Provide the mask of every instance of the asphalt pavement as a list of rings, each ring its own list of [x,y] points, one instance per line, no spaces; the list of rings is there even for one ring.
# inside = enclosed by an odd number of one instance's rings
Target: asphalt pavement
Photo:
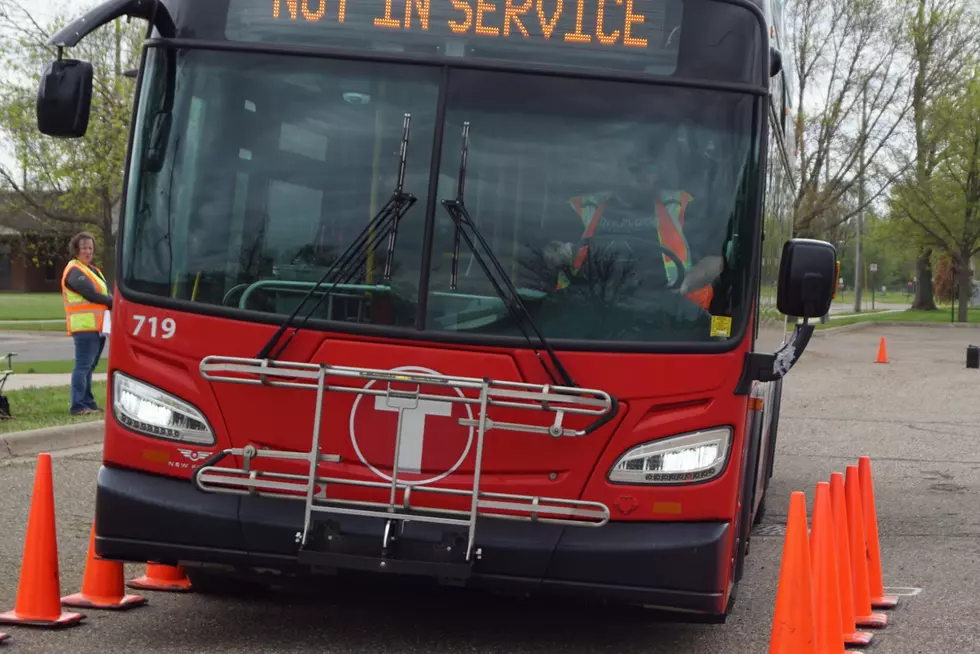
[[[786,382],[768,515],[756,532],[735,610],[726,625],[680,625],[654,622],[646,611],[543,600],[497,597],[475,592],[397,585],[366,586],[328,581],[308,593],[262,595],[228,599],[148,592],[149,605],[123,613],[91,611],[82,626],[60,631],[0,627],[13,637],[0,651],[98,653],[107,652],[325,652],[333,654],[450,653],[579,654],[601,652],[633,654],[728,652],[763,653],[768,647],[788,499],[792,490],[804,490],[810,503],[815,485],[864,455],[872,456],[886,587],[915,588],[890,615],[891,623],[865,651],[892,654],[980,652],[980,625],[973,618],[980,579],[980,516],[976,509],[980,487],[980,456],[975,449],[980,421],[980,371],[965,368],[965,346],[980,342],[980,330],[939,327],[889,327],[817,335]],[[62,595],[80,588],[92,514],[95,475],[101,458],[96,448],[56,455],[54,469]],[[0,465],[0,612],[14,605],[32,484],[33,460],[12,460]],[[874,364],[880,336],[885,336],[890,362]],[[141,566],[127,566],[128,578],[142,573]]]
[[[74,360],[74,347],[72,339],[64,332],[57,332],[4,330],[0,329],[0,366],[6,367],[6,353],[11,352],[17,353],[13,360],[14,364],[37,361]],[[103,352],[103,357],[108,356],[108,343]]]

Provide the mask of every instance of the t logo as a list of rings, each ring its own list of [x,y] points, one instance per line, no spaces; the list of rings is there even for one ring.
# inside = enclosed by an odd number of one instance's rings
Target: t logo
[[[429,400],[418,400],[394,397],[376,396],[374,409],[380,411],[398,412],[398,429],[402,432],[398,455],[398,469],[417,473],[421,471],[422,454],[424,442],[425,421],[427,416],[452,416],[452,403]]]
[[[430,396],[445,396],[445,400],[410,397],[390,390],[378,395],[356,394],[349,417],[350,444],[357,458],[380,478],[390,482],[392,469],[397,461],[399,483],[410,487],[434,483],[451,475],[462,466],[476,437],[476,428],[472,426],[475,415],[462,390],[437,383],[434,388],[426,388],[422,391]],[[404,366],[391,368],[390,372],[420,373],[442,377],[438,371],[419,366]],[[366,391],[385,381],[371,379],[362,389]],[[396,437],[400,432],[401,437],[396,458]],[[428,447],[425,442],[427,426],[430,430]],[[469,425],[460,424],[461,419],[469,421]],[[373,396],[374,401],[361,402]]]

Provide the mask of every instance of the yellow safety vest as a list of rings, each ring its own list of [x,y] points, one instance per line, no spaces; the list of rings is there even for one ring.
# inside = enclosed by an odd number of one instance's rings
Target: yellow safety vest
[[[71,334],[78,332],[101,332],[103,327],[104,315],[107,309],[105,305],[92,303],[87,299],[68,288],[66,284],[67,277],[73,267],[79,268],[92,282],[96,290],[100,293],[108,295],[108,287],[101,270],[93,266],[89,267],[76,259],[72,259],[65,267],[61,281],[67,332]],[[93,273],[94,269],[98,274]]]

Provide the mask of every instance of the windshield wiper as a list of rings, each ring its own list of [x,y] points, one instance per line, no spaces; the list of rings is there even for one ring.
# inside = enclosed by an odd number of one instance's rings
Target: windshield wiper
[[[443,200],[442,203],[456,225],[450,287],[452,291],[456,289],[458,267],[460,238],[465,240],[478,264],[483,270],[491,284],[513,318],[547,374],[555,385],[559,383],[554,374],[545,362],[540,352],[521,323],[521,315],[525,316],[527,322],[535,333],[541,346],[546,350],[553,365],[557,370],[566,386],[577,386],[543,335],[531,316],[519,293],[487,242],[474,223],[463,201],[468,150],[470,122],[464,121],[462,131],[462,142],[458,175],[456,199],[450,200]],[[501,288],[477,249],[470,235],[465,232],[464,227],[472,230],[473,235],[487,254],[488,258],[504,282],[506,289]]]
[[[387,236],[388,248],[383,275],[385,282],[390,280],[398,227],[400,221],[417,200],[415,196],[404,191],[404,184],[411,118],[407,112],[404,116],[403,131],[399,154],[399,166],[396,186],[390,198],[353,241],[338,257],[318,281],[310,289],[299,304],[257,355],[258,359],[277,358],[284,350],[298,331],[304,326],[326,297],[330,296],[338,285],[348,283],[359,270],[360,262],[368,251],[374,250]],[[336,269],[336,278],[331,286],[296,325],[292,333],[276,351],[270,355],[272,349],[296,317],[303,306]]]

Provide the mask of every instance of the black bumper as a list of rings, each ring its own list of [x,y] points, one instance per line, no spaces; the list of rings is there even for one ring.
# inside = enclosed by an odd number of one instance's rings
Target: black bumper
[[[725,613],[724,581],[729,563],[727,523],[622,523],[612,522],[601,528],[571,527],[489,519],[479,522],[475,538],[483,556],[475,564],[467,584],[503,590],[561,592],[594,598],[659,606],[665,609],[719,616]],[[189,482],[103,466],[98,474],[96,512],[96,550],[100,557],[135,562],[155,561],[175,565],[178,561],[281,569],[286,572],[303,574],[313,571],[297,561],[295,534],[303,529],[303,503],[298,501],[201,492]],[[380,536],[381,520],[332,515],[345,533]],[[441,526],[411,522],[404,535],[423,540],[438,540]]]

